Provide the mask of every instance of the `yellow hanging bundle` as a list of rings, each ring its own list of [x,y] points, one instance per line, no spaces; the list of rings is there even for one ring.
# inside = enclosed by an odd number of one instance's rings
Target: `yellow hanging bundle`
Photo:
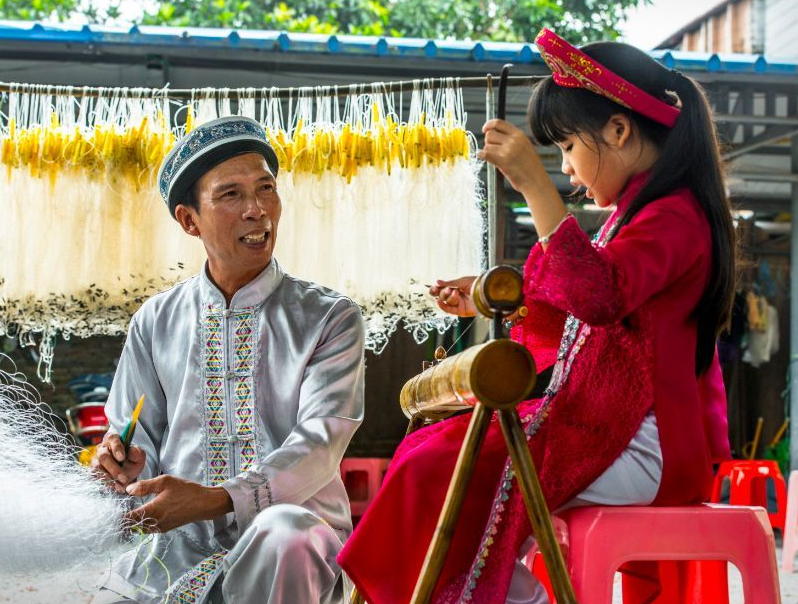
[[[481,266],[483,225],[474,138],[466,131],[461,91],[452,85],[433,93],[424,83],[410,94],[410,109],[406,119],[394,108],[396,98],[376,85],[370,91],[352,89],[343,106],[325,89],[301,89],[284,119],[285,103],[271,96],[256,116],[253,90],[231,99],[226,91],[197,91],[187,103],[168,98],[169,90],[115,90],[77,101],[78,91],[19,85],[9,96],[6,123],[0,122],[0,161],[5,168],[0,177],[0,335],[11,332],[25,339],[36,333],[51,344],[55,334],[86,336],[124,334],[130,315],[146,297],[198,272],[205,255],[200,243],[182,233],[163,206],[155,182],[160,164],[179,136],[236,104],[239,112],[260,120],[280,162],[278,186],[284,204],[276,255],[289,272],[340,291],[359,302],[367,321],[367,346],[378,353],[401,321],[421,342],[430,330],[448,325],[421,285],[435,278],[475,273]],[[172,116],[182,116],[183,125],[176,125]]]

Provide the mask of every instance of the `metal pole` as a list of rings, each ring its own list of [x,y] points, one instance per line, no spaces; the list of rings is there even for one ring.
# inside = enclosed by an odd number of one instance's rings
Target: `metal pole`
[[[790,386],[790,448],[791,470],[798,470],[798,182],[794,181],[791,186],[791,250],[790,283],[790,366],[789,374]],[[793,137],[791,143],[791,171],[794,175],[798,175],[798,137]]]
[[[496,210],[497,206],[496,191],[496,169],[494,165],[486,162],[486,182],[487,204],[487,240],[488,253],[486,259],[486,265],[482,267],[486,269],[496,265],[496,239],[497,231]],[[485,121],[487,122],[495,117],[495,105],[493,83],[493,78],[489,73],[487,77],[486,96]]]
[[[229,89],[231,94],[241,91],[252,92],[256,98],[277,98],[284,99],[297,98],[301,95],[312,95],[324,97],[343,97],[355,94],[400,92],[404,90],[412,90],[420,84],[422,88],[432,90],[455,87],[466,88],[482,88],[490,85],[490,74],[486,77],[442,78],[433,78],[418,80],[379,82],[301,87],[242,87]],[[35,94],[66,95],[80,98],[89,97],[108,96],[112,93],[122,97],[147,98],[191,99],[203,90],[214,89],[208,87],[193,89],[149,88],[95,87],[32,84],[0,82],[0,93],[13,92]],[[527,86],[547,76],[509,76],[507,86]]]
[[[504,176],[502,172],[494,170],[494,185],[495,191],[494,206],[494,262],[490,266],[496,266],[504,261],[505,217],[505,191]],[[509,72],[513,65],[507,64],[503,66],[500,77],[497,107],[495,115],[499,120],[506,120],[506,107],[507,87],[509,79]]]

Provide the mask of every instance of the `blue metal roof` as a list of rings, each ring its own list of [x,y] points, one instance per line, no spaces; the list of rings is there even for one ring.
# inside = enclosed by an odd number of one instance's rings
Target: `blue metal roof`
[[[505,43],[484,41],[468,42],[368,36],[304,34],[265,30],[236,30],[209,28],[182,28],[158,26],[145,26],[121,27],[98,25],[72,25],[0,20],[0,42],[15,40],[63,43],[145,46],[173,46],[183,48],[214,48],[263,50],[291,53],[313,53],[439,59],[445,60],[526,64],[541,63],[542,60],[533,43]],[[687,71],[748,73],[782,75],[798,74],[798,61],[769,61],[762,55],[732,54],[712,54],[691,52],[658,50],[648,53],[667,67]]]

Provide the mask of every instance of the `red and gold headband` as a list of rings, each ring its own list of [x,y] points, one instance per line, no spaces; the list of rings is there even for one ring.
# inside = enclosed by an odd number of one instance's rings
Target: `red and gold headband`
[[[680,113],[679,109],[656,98],[611,71],[548,29],[543,28],[536,38],[535,42],[541,55],[552,71],[555,84],[566,87],[580,87],[608,98],[617,103],[668,127],[673,127]]]

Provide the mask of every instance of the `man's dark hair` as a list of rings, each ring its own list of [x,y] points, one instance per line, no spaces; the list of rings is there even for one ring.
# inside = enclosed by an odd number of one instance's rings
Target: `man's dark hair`
[[[195,182],[187,191],[180,203],[185,206],[192,208],[198,213],[200,211],[198,195],[197,194],[197,183]]]

